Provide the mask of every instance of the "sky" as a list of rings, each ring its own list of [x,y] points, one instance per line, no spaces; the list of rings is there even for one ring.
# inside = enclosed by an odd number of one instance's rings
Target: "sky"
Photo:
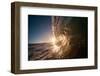
[[[47,16],[33,15],[28,15],[28,43],[40,43],[49,42],[50,40],[50,38],[52,35],[51,20],[51,16]]]

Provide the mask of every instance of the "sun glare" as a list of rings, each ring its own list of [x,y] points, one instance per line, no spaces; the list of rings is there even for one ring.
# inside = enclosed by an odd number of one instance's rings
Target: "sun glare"
[[[66,37],[67,36],[61,35],[57,37],[53,36],[55,37],[52,37],[51,41],[52,45],[52,52],[55,53],[59,54],[63,53],[63,50],[61,50],[65,47],[68,47],[64,45],[66,45],[68,41]]]

